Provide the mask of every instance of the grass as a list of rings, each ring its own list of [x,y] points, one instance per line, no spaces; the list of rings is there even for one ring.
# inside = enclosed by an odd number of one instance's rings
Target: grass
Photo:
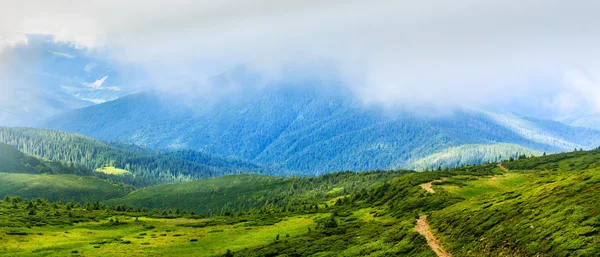
[[[86,256],[212,256],[225,254],[228,249],[235,251],[265,245],[275,241],[277,235],[294,237],[307,232],[309,227],[314,225],[313,219],[319,215],[303,215],[289,217],[273,225],[267,226],[246,226],[244,222],[227,225],[208,226],[201,228],[180,226],[203,221],[183,218],[173,219],[140,218],[136,223],[133,217],[117,216],[110,218],[117,218],[127,224],[118,226],[105,226],[110,223],[107,218],[98,222],[89,222],[77,224],[73,226],[53,226],[26,228],[19,228],[19,231],[29,233],[25,236],[6,235],[12,228],[0,228],[0,235],[3,239],[0,248],[0,255],[21,256],[69,256],[73,251]],[[192,242],[193,238],[198,241]]]
[[[260,197],[289,183],[289,181],[283,178],[270,177],[258,175],[237,175],[235,176],[228,176],[185,182],[169,185],[161,185],[139,189],[124,197],[107,201],[108,204],[123,204],[151,208],[161,208],[186,209],[198,212],[210,212],[213,210],[220,209],[238,197],[251,198],[254,196]],[[194,205],[194,209],[189,207]],[[251,205],[254,203],[247,203]]]
[[[120,175],[129,174],[130,172],[124,169],[117,168],[110,166],[106,166],[108,167],[99,168],[95,170],[97,172],[114,175]]]
[[[506,191],[525,183],[533,178],[532,176],[521,173],[510,173],[502,175],[498,175],[490,177],[462,177],[458,176],[446,181],[440,185],[433,187],[437,190],[440,188],[453,195],[464,198],[469,198],[485,194],[488,194]]]
[[[344,192],[344,188],[342,187],[336,187],[334,188],[327,193],[330,195],[336,195],[341,193]]]
[[[503,163],[511,172],[503,172],[493,164],[470,166],[458,169],[417,173],[337,173],[314,178],[278,178],[255,175],[237,175],[140,189],[124,197],[105,201],[121,205],[110,208],[99,203],[80,205],[47,203],[43,200],[30,201],[10,199],[0,201],[0,256],[221,256],[229,250],[237,256],[435,256],[424,238],[414,231],[416,217],[426,215],[434,233],[445,248],[455,256],[596,256],[600,249],[600,207],[596,200],[600,198],[600,150],[531,158]],[[57,192],[80,186],[76,179],[88,180],[84,177],[63,177],[44,175],[34,175],[42,177],[29,184],[38,189],[50,180]],[[218,210],[209,218],[176,210],[167,211],[163,208]],[[447,179],[433,184],[436,194],[426,192],[418,185],[442,179]],[[160,212],[140,210],[121,204],[130,204],[142,207],[161,207]],[[10,174],[6,187],[19,184],[19,174]],[[94,195],[94,186],[77,189]],[[108,221],[118,218],[120,225]]]
[[[123,197],[104,201],[108,204],[114,205],[121,204],[135,206],[139,208],[177,209],[191,211],[208,215],[218,215],[225,211],[246,211],[252,209],[258,209],[268,206],[295,208],[302,208],[307,205],[318,203],[322,206],[333,198],[347,195],[351,192],[356,192],[395,177],[402,176],[407,171],[386,171],[384,172],[341,172],[324,175],[314,178],[284,177],[273,177],[253,174],[233,175],[165,185],[160,185],[139,189]]]
[[[19,196],[26,198],[36,198],[43,197],[53,201],[66,201],[87,202],[97,200],[104,200],[123,196],[132,191],[131,187],[113,183],[99,178],[93,177],[79,176],[66,174],[60,175],[32,174],[0,173],[0,196],[10,195]]]
[[[504,180],[471,181],[465,188],[451,189],[464,196],[480,195],[433,213],[429,219],[437,233],[456,256],[468,256],[472,255],[485,256],[532,256],[541,254],[549,256],[596,256],[600,250],[600,207],[595,199],[600,199],[600,168],[576,171],[539,171],[505,175]],[[557,163],[559,167],[569,167],[568,163]],[[487,194],[480,193],[489,190]]]

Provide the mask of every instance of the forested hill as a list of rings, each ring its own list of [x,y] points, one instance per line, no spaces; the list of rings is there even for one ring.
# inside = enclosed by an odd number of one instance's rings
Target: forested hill
[[[257,165],[244,161],[213,156],[193,151],[164,152],[119,144],[114,145],[80,135],[57,131],[26,128],[14,128],[0,127],[0,141],[15,147],[27,154],[49,160],[82,166],[92,170],[105,167],[113,167],[128,171],[129,180],[124,179],[124,181],[137,186],[144,186],[162,183],[168,183],[192,180],[199,178],[219,176],[240,173],[263,173],[268,170]]]
[[[133,187],[114,182],[117,181],[123,181],[123,177],[98,173],[80,166],[74,165],[66,165],[60,162],[43,160],[30,156],[24,154],[12,146],[0,142],[0,196],[12,195],[19,196],[23,198],[44,198],[53,201],[61,201],[66,202],[70,201],[81,202],[105,200],[126,195],[134,189]]]
[[[423,169],[436,167],[424,167],[422,160],[455,154],[460,146],[471,145],[461,157],[453,156],[438,163],[455,165],[456,160],[465,160],[458,165],[469,164],[478,160],[496,160],[522,154],[570,151],[576,148],[590,149],[600,145],[600,131],[569,126],[555,122],[470,111],[459,111],[430,116],[407,111],[389,111],[377,106],[368,106],[325,82],[315,81],[284,82],[245,93],[241,96],[234,95],[228,98],[211,101],[198,100],[191,104],[177,104],[181,99],[168,97],[154,91],[127,96],[117,100],[59,115],[48,121],[44,127],[79,133],[103,140],[126,142],[160,148],[189,148],[212,154],[235,157],[309,175],[313,175],[342,170],[354,171],[418,167]]]
[[[89,175],[90,170],[74,165],[64,165],[63,163],[55,161],[46,161],[30,156],[24,154],[12,146],[4,143],[0,143],[0,172],[9,173],[20,173],[39,174],[43,173],[48,174],[66,174]]]

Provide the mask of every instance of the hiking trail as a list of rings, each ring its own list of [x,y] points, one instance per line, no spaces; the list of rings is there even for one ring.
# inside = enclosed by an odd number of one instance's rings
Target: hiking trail
[[[421,188],[430,193],[435,194],[435,190],[432,188],[432,184],[436,182],[441,182],[446,180],[449,178],[443,178],[440,180],[436,180],[426,183],[420,185],[421,187]]]
[[[505,167],[504,167],[502,163],[498,163],[496,166],[503,171],[508,173],[509,172],[511,171]]]
[[[435,252],[438,257],[452,257],[452,254],[443,249],[439,241],[431,231],[430,227],[427,221],[427,216],[420,216],[418,220],[416,225],[415,230],[416,231],[426,238],[427,242],[431,249]]]

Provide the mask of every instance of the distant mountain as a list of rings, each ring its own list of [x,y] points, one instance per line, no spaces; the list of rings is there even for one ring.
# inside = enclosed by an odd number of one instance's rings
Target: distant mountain
[[[475,145],[467,144],[455,147],[448,148],[441,152],[435,153],[415,161],[411,161],[409,167],[412,169],[420,170],[436,168],[447,168],[458,167],[465,164],[484,163],[495,163],[503,160],[507,160],[516,155],[524,155],[528,157],[541,155],[543,153],[532,150],[513,144],[499,143],[501,144],[487,144]]]
[[[562,121],[565,123],[573,126],[589,128],[593,129],[600,130],[600,114],[588,114],[586,115],[581,115],[571,116],[563,119]]]
[[[27,44],[21,44],[7,48],[0,54],[0,80],[3,96],[0,96],[0,125],[32,125],[52,115],[116,99],[120,97],[137,91],[135,85],[130,83],[129,74],[134,72],[123,67],[119,67],[110,61],[99,57],[95,54],[84,49],[79,49],[72,45],[55,42],[53,37],[44,35],[29,35]]]
[[[444,115],[419,114],[413,111],[392,110],[366,105],[356,99],[347,88],[331,77],[315,78],[291,75],[265,82],[242,66],[235,70],[213,78],[216,87],[234,84],[243,85],[239,92],[218,99],[200,98],[191,101],[181,96],[170,96],[162,92],[146,92],[121,98],[117,100],[55,116],[43,125],[48,128],[74,132],[109,141],[118,141],[165,149],[193,149],[212,154],[243,159],[309,175],[313,175],[340,170],[353,170],[357,171],[422,166],[415,163],[428,156],[446,152],[451,148],[467,145],[496,145],[493,152],[486,146],[480,152],[472,148],[468,152],[474,156],[487,155],[482,158],[461,158],[470,163],[496,159],[500,156],[515,156],[523,153],[568,151],[577,148],[589,149],[600,145],[600,131],[568,126],[557,122],[499,115],[483,112],[458,110]],[[460,161],[453,164],[463,165],[468,163]],[[519,149],[506,144],[520,145]]]
[[[107,167],[113,167],[127,171],[129,175],[116,179],[121,182],[137,186],[143,186],[192,180],[199,178],[244,173],[268,173],[269,169],[255,164],[240,160],[210,155],[191,150],[185,151],[164,152],[121,144],[110,144],[81,135],[57,131],[26,128],[14,128],[0,127],[0,142],[8,144],[30,155],[48,160],[84,167],[90,170]],[[19,154],[16,149],[12,149],[11,154],[15,156]],[[36,168],[35,164],[29,165],[25,164],[25,167],[31,166]],[[0,171],[8,170],[0,166]]]

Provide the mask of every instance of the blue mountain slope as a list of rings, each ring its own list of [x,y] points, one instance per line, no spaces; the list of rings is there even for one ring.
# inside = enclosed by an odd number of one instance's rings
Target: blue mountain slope
[[[214,101],[198,101],[193,104],[179,104],[178,98],[168,97],[156,92],[148,92],[127,96],[117,100],[56,116],[46,123],[45,127],[80,133],[104,140],[126,142],[160,148],[189,148],[213,154],[250,160],[255,162],[311,175],[340,170],[359,170],[415,167],[413,162],[434,154],[446,152],[449,148],[470,144],[468,151],[474,155],[483,153],[489,156],[480,160],[491,160],[490,154],[507,155],[512,151],[532,153],[532,150],[551,152],[571,150],[575,147],[592,148],[600,145],[600,131],[571,127],[557,122],[501,116],[480,112],[457,111],[451,114],[431,117],[410,112],[385,110],[376,106],[364,106],[334,80],[295,79],[291,82],[287,79],[271,81],[265,86],[246,89],[241,93]],[[484,147],[480,153],[473,149],[475,145],[494,145],[498,147]],[[466,161],[474,158],[460,157]]]

